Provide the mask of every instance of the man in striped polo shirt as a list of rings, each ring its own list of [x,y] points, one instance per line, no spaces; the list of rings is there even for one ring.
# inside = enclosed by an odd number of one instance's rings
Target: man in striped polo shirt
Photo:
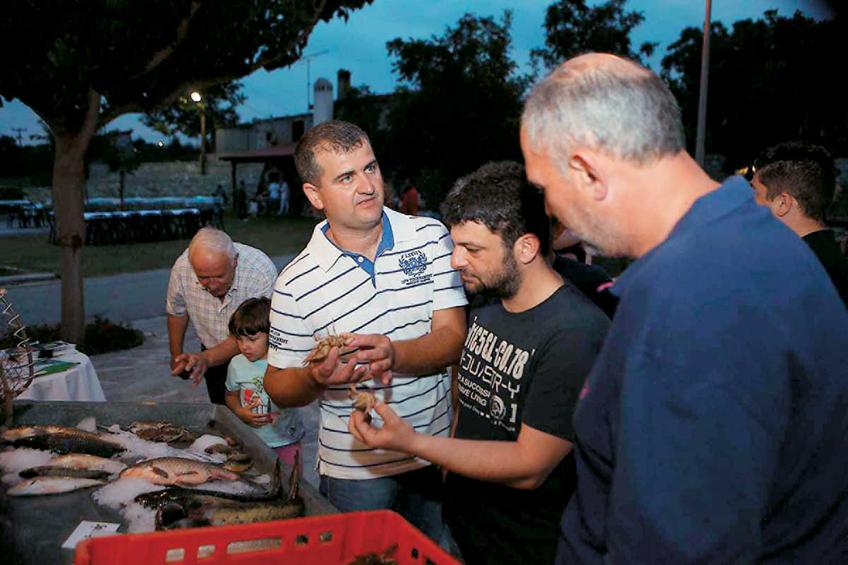
[[[388,508],[396,510],[437,541],[442,535],[441,502],[441,476],[429,462],[407,454],[371,448],[357,441],[348,431],[348,420],[354,408],[348,392],[352,382],[369,389],[421,433],[447,437],[450,427],[450,379],[446,368],[459,360],[465,336],[465,296],[458,273],[449,265],[453,245],[446,227],[434,219],[401,215],[383,206],[384,189],[381,173],[366,133],[353,124],[332,120],[312,128],[299,142],[294,159],[306,194],[313,206],[325,213],[327,220],[317,225],[308,246],[281,272],[273,292],[266,391],[279,406],[302,406],[319,399],[321,416],[318,459],[322,493],[342,511]],[[339,350],[334,348],[325,360],[304,365],[304,358],[315,346],[314,338],[345,334],[348,348],[358,349],[346,363],[339,361]]]

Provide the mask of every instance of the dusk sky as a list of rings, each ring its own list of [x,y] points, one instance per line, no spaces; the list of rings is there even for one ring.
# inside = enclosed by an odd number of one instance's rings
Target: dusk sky
[[[396,38],[424,38],[441,34],[467,12],[499,18],[505,9],[513,10],[513,57],[525,71],[529,67],[529,51],[544,44],[543,16],[551,0],[526,0],[521,2],[500,0],[461,1],[449,0],[375,0],[372,4],[354,13],[347,22],[336,20],[318,25],[310,37],[305,55],[317,54],[309,63],[312,83],[319,77],[328,78],[335,86],[337,69],[345,68],[351,71],[353,85],[368,85],[374,93],[391,92],[397,84],[397,78],[392,72],[392,61],[386,53],[386,42]],[[238,110],[243,121],[307,111],[307,63],[300,61],[290,67],[272,72],[258,71],[243,80],[246,101]],[[642,11],[646,19],[631,36],[635,47],[645,41],[660,42],[656,54],[648,63],[657,71],[666,47],[678,37],[682,29],[689,26],[703,27],[704,5],[703,0],[630,0],[627,8]],[[819,19],[827,14],[812,0],[713,0],[712,19],[730,26],[735,20],[760,17],[765,10],[775,8],[783,15],[791,15],[796,9]],[[18,136],[12,128],[27,128],[23,135],[26,143],[30,134],[42,134],[36,115],[16,100],[4,103],[0,111],[0,135]],[[106,129],[133,129],[135,134],[152,142],[162,136],[144,127],[136,115],[126,115],[112,122]]]

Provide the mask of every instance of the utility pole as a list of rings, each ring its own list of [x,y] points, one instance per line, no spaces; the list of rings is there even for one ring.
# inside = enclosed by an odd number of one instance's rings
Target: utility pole
[[[22,148],[22,132],[23,132],[27,131],[27,128],[12,127],[14,128],[10,128],[17,133],[18,146]]]
[[[697,163],[702,167],[704,166],[705,156],[705,135],[707,102],[709,71],[709,63],[711,15],[711,0],[706,0],[706,10],[704,26],[702,52],[700,84],[697,124],[696,147],[695,155]]]
[[[201,94],[199,91],[191,91],[190,96],[191,100],[195,102],[198,106],[200,115],[200,174],[205,176],[207,163],[206,154],[206,126],[205,103]]]

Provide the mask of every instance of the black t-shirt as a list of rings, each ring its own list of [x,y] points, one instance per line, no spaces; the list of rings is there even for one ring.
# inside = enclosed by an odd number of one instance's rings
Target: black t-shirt
[[[612,319],[618,304],[618,298],[609,291],[609,286],[612,280],[603,268],[595,265],[590,265],[556,254],[552,267],[564,278],[573,284]]]
[[[828,229],[824,229],[810,233],[803,238],[816,255],[828,274],[844,303],[848,306],[848,259],[842,254],[836,241],[833,231]]]
[[[609,323],[605,315],[570,283],[566,283],[538,306],[521,313],[508,313],[500,302],[472,311],[458,376],[460,410],[456,438],[516,442],[523,423],[545,433],[573,441],[572,415],[579,393],[603,342]],[[553,563],[561,515],[575,487],[574,458],[570,453],[538,489],[531,491],[469,479],[452,473],[448,476],[445,511],[452,531],[467,563]]]

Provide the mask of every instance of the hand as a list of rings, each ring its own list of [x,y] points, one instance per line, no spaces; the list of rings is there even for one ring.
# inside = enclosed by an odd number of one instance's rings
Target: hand
[[[323,361],[311,363],[309,367],[309,373],[311,377],[319,386],[324,387],[343,385],[353,383],[357,383],[368,378],[368,367],[361,365],[357,365],[353,362],[339,363],[339,347],[333,347]]]
[[[182,353],[171,360],[171,375],[178,376],[185,371],[190,371],[190,379],[195,386],[199,384],[208,368],[207,362],[201,353]]]
[[[243,406],[237,409],[236,413],[239,418],[247,424],[253,427],[259,428],[272,422],[272,417],[268,414],[257,414],[252,412],[250,405],[246,406]]]
[[[369,377],[379,381],[387,386],[392,380],[392,370],[395,360],[395,350],[392,342],[388,337],[378,334],[351,334],[346,346],[360,349],[353,357],[356,363],[368,363]]]
[[[367,415],[355,409],[349,420],[349,430],[356,439],[370,447],[411,453],[410,448],[417,434],[409,423],[404,420],[382,401],[378,401],[374,409],[383,420],[383,426],[380,428],[372,426]]]

